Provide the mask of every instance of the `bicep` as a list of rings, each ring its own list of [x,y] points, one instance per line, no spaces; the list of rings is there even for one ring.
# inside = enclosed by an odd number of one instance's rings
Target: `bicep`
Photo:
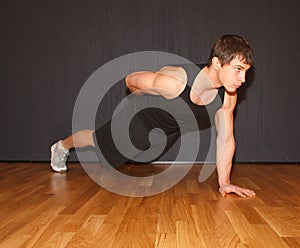
[[[233,111],[234,113],[235,103],[236,102],[234,99],[228,100],[228,98],[227,97],[227,103],[225,98],[223,107],[218,110],[215,115],[215,123],[218,136],[218,139],[226,141],[230,139],[230,138],[234,138],[234,116]]]
[[[225,140],[229,137],[233,135],[233,128],[234,122],[233,113],[223,108],[220,108],[216,113],[215,118],[215,122],[216,128],[218,135],[218,137]]]
[[[162,68],[157,72],[139,72],[133,73],[129,75],[125,78],[126,85],[131,92],[138,91],[145,93],[158,95],[162,95],[166,98],[171,98],[177,95],[186,82],[186,74],[183,68],[167,66]]]
[[[237,96],[236,92],[234,93],[229,93],[225,90],[224,102],[222,108],[221,108],[216,112],[215,117],[216,128],[218,132],[231,134],[233,132],[234,118],[233,114],[236,104],[237,100]]]

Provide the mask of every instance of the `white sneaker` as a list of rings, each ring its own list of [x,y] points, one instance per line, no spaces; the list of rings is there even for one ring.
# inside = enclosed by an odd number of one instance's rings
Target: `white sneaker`
[[[64,148],[61,143],[61,140],[51,146],[51,162],[50,164],[52,169],[57,172],[65,172],[67,169],[66,162],[69,155],[69,149]]]

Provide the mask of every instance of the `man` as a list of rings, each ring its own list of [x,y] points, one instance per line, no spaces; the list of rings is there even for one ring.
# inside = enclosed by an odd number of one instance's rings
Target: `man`
[[[177,110],[179,115],[175,118],[170,114],[150,108],[137,114],[131,134],[132,141],[141,151],[146,150],[152,145],[145,138],[151,129],[158,128],[162,129],[167,137],[167,147],[164,152],[175,143],[181,134],[178,122],[187,127],[194,117],[200,123],[206,123],[209,117],[205,106],[209,106],[214,115],[214,120],[217,132],[217,149],[216,160],[220,193],[224,196],[229,193],[234,193],[242,197],[255,195],[254,191],[231,184],[230,179],[232,160],[235,150],[234,125],[233,113],[237,100],[237,90],[245,81],[246,73],[253,63],[253,50],[248,42],[238,35],[224,35],[217,40],[212,48],[208,64],[198,73],[193,75],[186,66],[166,66],[155,72],[144,71],[132,73],[126,77],[124,82],[131,93],[138,96],[149,95],[165,99],[167,105],[179,106],[176,100],[181,99],[192,109],[193,118],[188,117],[184,111]],[[66,163],[70,148],[81,148],[97,144],[112,166],[117,167],[130,159],[120,153],[114,144],[111,131],[111,121],[96,130],[81,130],[58,142],[51,147],[51,166],[54,171],[62,172],[67,170]],[[222,102],[219,107],[216,101],[217,95],[221,96]]]

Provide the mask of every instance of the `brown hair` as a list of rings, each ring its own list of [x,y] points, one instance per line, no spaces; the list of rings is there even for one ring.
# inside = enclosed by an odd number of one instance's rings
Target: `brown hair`
[[[225,64],[229,64],[234,58],[239,57],[243,62],[247,64],[252,65],[253,61],[253,49],[249,43],[244,39],[241,37],[237,35],[233,35],[227,34],[228,35],[224,35],[217,39],[217,40],[213,46],[210,55],[208,62],[208,68],[212,63],[212,58],[215,57],[219,58],[220,61],[222,66]]]

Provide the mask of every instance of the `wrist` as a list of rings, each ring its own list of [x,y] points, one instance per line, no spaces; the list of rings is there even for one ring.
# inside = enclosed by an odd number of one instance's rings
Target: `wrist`
[[[220,187],[224,186],[229,185],[231,184],[230,180],[219,180],[219,185]]]

